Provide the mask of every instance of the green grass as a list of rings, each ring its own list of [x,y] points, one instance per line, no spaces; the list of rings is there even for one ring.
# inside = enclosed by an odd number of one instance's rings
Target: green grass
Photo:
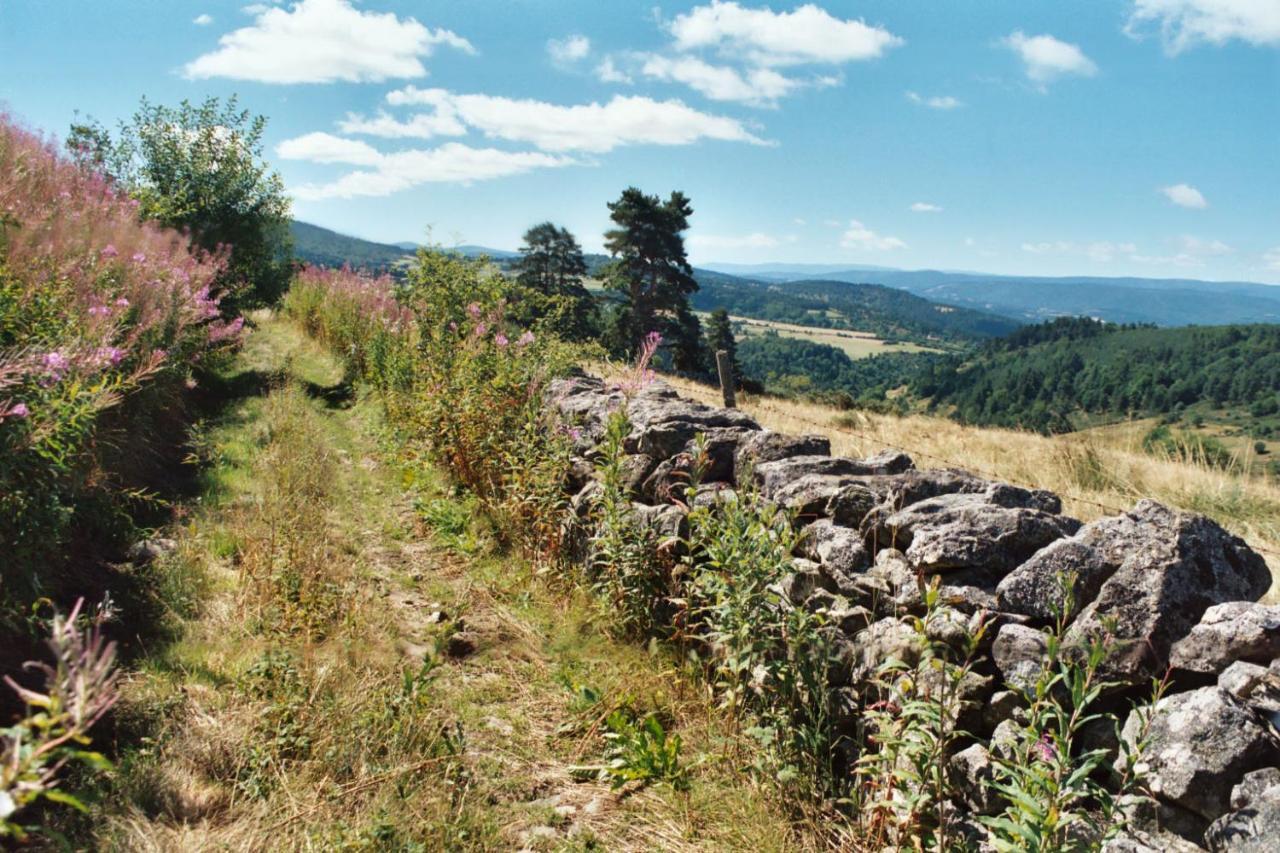
[[[223,414],[203,427],[198,444],[203,493],[172,532],[180,546],[161,571],[175,637],[137,661],[112,728],[99,745],[114,755],[118,771],[91,791],[96,801],[88,817],[65,816],[60,827],[77,847],[115,849],[655,849],[804,849],[817,843],[788,817],[772,785],[745,772],[750,753],[734,720],[715,711],[692,671],[667,651],[612,641],[597,603],[581,592],[555,589],[523,562],[494,549],[495,536],[473,502],[454,494],[434,470],[405,466],[373,400],[342,393],[340,367],[290,323],[262,314],[244,352],[216,381],[233,390]],[[611,715],[660,721],[664,739],[636,736],[631,754],[646,776],[614,792],[607,781],[578,779],[573,768],[605,761]],[[457,660],[441,653],[461,631],[474,640],[475,653]]]

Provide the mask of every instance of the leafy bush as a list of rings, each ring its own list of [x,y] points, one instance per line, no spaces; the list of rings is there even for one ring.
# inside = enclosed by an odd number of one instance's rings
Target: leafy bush
[[[225,254],[193,250],[179,233],[138,221],[138,204],[105,179],[60,156],[53,146],[6,117],[0,117],[0,342],[0,536],[7,558],[4,594],[9,603],[0,617],[12,621],[15,609],[38,595],[56,593],[52,569],[65,553],[72,531],[99,544],[119,541],[130,525],[124,507],[148,496],[138,471],[181,409],[177,400],[193,369],[239,338],[243,321],[222,319],[216,283],[226,264]]]

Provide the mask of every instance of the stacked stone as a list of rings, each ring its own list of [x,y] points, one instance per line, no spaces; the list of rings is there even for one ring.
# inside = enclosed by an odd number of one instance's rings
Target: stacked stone
[[[1085,524],[1061,514],[1061,500],[1053,493],[983,479],[961,470],[917,470],[907,455],[890,451],[865,459],[832,457],[825,436],[788,436],[764,429],[746,414],[682,399],[668,385],[655,381],[627,400],[594,376],[579,375],[552,383],[547,403],[581,430],[575,446],[574,508],[580,525],[599,486],[590,476],[608,416],[625,402],[632,429],[624,442],[626,478],[637,513],[665,537],[685,534],[683,499],[699,433],[705,436],[706,466],[694,502],[724,500],[750,475],[763,498],[792,510],[805,533],[781,591],[793,606],[824,610],[838,634],[830,688],[848,699],[847,719],[854,724],[860,689],[886,659],[912,657],[915,637],[908,619],[924,611],[919,578],[939,577],[941,609],[930,624],[955,627],[957,635],[987,625],[978,663],[962,686],[964,707],[974,710],[960,724],[977,739],[950,759],[969,813],[993,813],[1001,806],[982,783],[991,777],[990,751],[998,748],[1019,706],[1017,690],[1035,682],[1044,661],[1044,627],[1065,620],[1068,647],[1108,631],[1113,638],[1100,675],[1116,685],[1104,701],[1119,714],[1166,674],[1171,686],[1147,723],[1131,711],[1119,736],[1133,744],[1145,735],[1144,769],[1155,800],[1130,804],[1130,831],[1108,845],[1113,850],[1275,850],[1280,835],[1280,608],[1257,604],[1273,582],[1262,557],[1210,519],[1143,499],[1130,512]],[[1067,612],[1059,612],[1064,576],[1074,579]],[[1118,751],[1114,733],[1099,730],[1096,744]]]

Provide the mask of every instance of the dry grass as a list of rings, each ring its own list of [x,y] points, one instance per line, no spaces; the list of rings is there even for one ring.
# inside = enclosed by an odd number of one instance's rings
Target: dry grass
[[[811,341],[831,346],[841,350],[853,360],[884,353],[940,352],[940,351],[909,342],[889,343],[868,332],[826,328],[755,319],[731,315],[731,320],[740,325],[744,335],[748,337],[763,335],[771,331],[785,337]]]
[[[922,468],[959,467],[1022,485],[1053,490],[1064,498],[1064,512],[1088,521],[1127,508],[1141,498],[1150,498],[1212,517],[1260,550],[1275,576],[1280,576],[1280,485],[1259,473],[1225,471],[1192,461],[1153,456],[1144,452],[1137,432],[1089,433],[1049,436],[1014,430],[967,427],[942,418],[919,416],[898,417],[862,412],[841,412],[825,406],[765,396],[739,396],[739,407],[757,418],[765,427],[788,433],[821,433],[831,437],[833,453],[861,457],[891,446],[906,450]],[[718,406],[721,397],[716,387],[672,377],[666,379],[683,394]],[[1266,600],[1276,600],[1279,592],[1274,584]]]

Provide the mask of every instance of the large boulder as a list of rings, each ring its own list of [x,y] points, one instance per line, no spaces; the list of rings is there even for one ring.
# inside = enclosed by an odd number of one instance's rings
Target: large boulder
[[[978,567],[1001,576],[1019,565],[1047,544],[1075,532],[1080,525],[1076,520],[1030,508],[1011,508],[992,503],[987,493],[953,493],[920,501],[886,518],[880,528],[888,538],[877,537],[874,544],[881,547],[890,544],[904,551],[914,567],[929,573]]]
[[[794,513],[800,524],[806,524],[823,515],[832,497],[850,484],[853,478],[847,475],[819,473],[807,473],[789,481],[780,481],[771,493],[765,493],[765,497],[780,506]]]
[[[1140,763],[1151,791],[1158,797],[1213,821],[1229,811],[1231,788],[1248,772],[1280,762],[1280,748],[1273,732],[1250,711],[1216,686],[1165,696],[1156,704],[1147,733],[1148,740]],[[1127,717],[1121,736],[1130,749],[1135,747],[1142,736],[1144,725],[1143,714],[1136,710]],[[1123,770],[1122,758],[1117,760],[1117,770]]]
[[[1139,684],[1166,671],[1172,645],[1190,633],[1209,607],[1230,601],[1258,599],[1270,588],[1271,575],[1264,561],[1241,540],[1203,516],[1180,512],[1151,501],[1142,501],[1129,514],[1141,524],[1141,533],[1117,570],[1103,583],[1097,597],[1080,612],[1064,637],[1068,645],[1083,646],[1091,636],[1107,636],[1114,642],[1100,670],[1104,677]]]
[[[997,590],[1001,608],[1047,622],[1057,620],[1059,608],[1065,605],[1069,619],[1097,596],[1102,586],[1116,571],[1129,555],[1144,548],[1152,534],[1146,527],[1147,513],[1139,504],[1141,511],[1100,519],[1084,526],[1073,536],[1053,542],[1037,553],[1002,580]],[[1071,583],[1069,591],[1062,586],[1068,579]]]
[[[712,407],[664,393],[660,389],[639,394],[630,401],[628,412],[633,428],[623,444],[627,452],[647,454],[657,459],[667,459],[685,450],[698,434],[733,428],[743,432],[760,430],[760,426],[749,416],[738,410]]]
[[[1061,512],[1061,501],[1055,494],[1044,490],[1027,489],[1004,483],[990,481],[958,469],[929,469],[906,471],[889,482],[883,501],[863,520],[863,533],[869,535],[878,529],[881,534],[888,532],[880,527],[884,520],[905,508],[924,500],[950,494],[977,494],[986,496],[986,502],[1009,508],[1030,508],[1053,514]]]
[[[1210,850],[1237,853],[1273,853],[1280,845],[1280,769],[1271,767],[1249,773],[1232,791],[1231,804],[1232,811],[1217,819],[1206,832],[1205,838]]]
[[[774,499],[778,492],[797,481],[806,477],[818,476],[851,478],[872,473],[862,461],[849,458],[816,455],[812,456],[797,456],[761,463],[754,468],[754,475],[763,496],[768,499]]]
[[[816,435],[793,436],[768,430],[759,430],[740,442],[735,452],[733,474],[734,482],[741,484],[747,470],[761,464],[801,456],[830,456],[830,441],[826,436]]]
[[[863,571],[870,565],[870,556],[863,546],[862,539],[856,530],[834,524],[830,519],[821,519],[803,528],[799,546],[800,555],[821,564],[826,572],[834,572],[847,576]]]
[[[1237,661],[1265,664],[1280,656],[1280,606],[1268,606],[1250,602],[1238,601],[1211,606],[1188,635],[1175,643],[1171,649],[1170,662],[1175,668],[1199,673],[1218,674]]]

